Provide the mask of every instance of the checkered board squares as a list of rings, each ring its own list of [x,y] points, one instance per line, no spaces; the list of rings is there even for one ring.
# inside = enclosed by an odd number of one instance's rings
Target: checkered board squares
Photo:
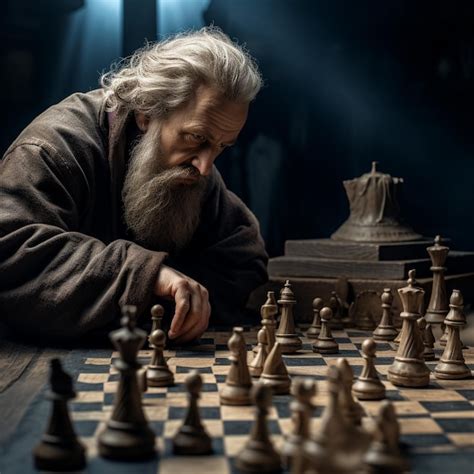
[[[175,376],[174,387],[150,388],[143,396],[143,405],[151,426],[157,436],[158,458],[148,464],[146,472],[167,473],[222,474],[236,472],[233,459],[248,438],[254,416],[254,407],[236,407],[219,405],[219,393],[229,369],[227,341],[231,334],[225,332],[205,334],[199,345],[185,348],[175,348],[164,353]],[[399,388],[387,381],[387,371],[396,353],[396,345],[382,342],[377,345],[376,367],[387,390],[387,398],[393,401],[396,408],[401,430],[401,442],[416,472],[449,472],[456,466],[456,472],[462,472],[467,459],[474,457],[474,379],[455,381],[436,380],[432,375],[429,387],[421,389]],[[118,352],[92,351],[81,354],[82,360],[76,379],[77,398],[72,404],[72,415],[76,429],[89,447],[89,468],[100,467],[100,472],[116,470],[117,464],[98,458],[96,449],[97,436],[110,416],[119,376],[112,363],[118,358]],[[311,377],[317,381],[317,393],[314,399],[315,408],[312,423],[313,432],[318,429],[321,415],[328,400],[327,385],[325,379],[328,365],[335,363],[338,357],[346,357],[356,376],[360,374],[364,363],[361,353],[361,344],[371,333],[356,330],[332,331],[341,349],[338,354],[324,356],[312,351],[310,340],[303,338],[303,349],[298,353],[284,357],[290,375]],[[196,458],[173,455],[171,440],[181,424],[187,409],[187,394],[183,383],[189,371],[197,368],[203,379],[203,389],[199,402],[202,419],[213,440],[215,455]],[[291,430],[290,396],[274,396],[272,408],[269,415],[269,430],[278,448],[283,441],[283,435]],[[367,416],[366,421],[377,413],[380,402],[362,402]],[[256,340],[256,331],[245,332],[250,361],[252,355],[250,351]],[[474,369],[474,349],[464,350],[467,365]],[[142,350],[138,358],[144,365],[150,360],[151,350]],[[427,363],[432,371],[437,361]],[[437,356],[441,356],[442,348],[436,347]]]

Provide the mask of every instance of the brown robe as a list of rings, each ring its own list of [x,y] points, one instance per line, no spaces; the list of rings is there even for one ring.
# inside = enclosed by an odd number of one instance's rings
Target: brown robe
[[[103,90],[96,90],[85,94],[77,93],[45,111],[26,128],[9,148],[0,164],[0,321],[21,334],[39,339],[71,340],[118,323],[120,305],[125,303],[137,305],[139,314],[146,313],[155,298],[153,288],[162,262],[180,269],[206,286],[210,293],[213,322],[238,325],[249,292],[267,279],[267,257],[256,219],[240,199],[226,188],[218,172],[214,167],[206,193],[200,223],[188,248],[178,257],[169,256],[158,249],[147,249],[131,241],[123,224],[121,192],[128,158],[128,149],[135,125],[130,115],[118,112],[109,131],[109,114],[105,110]]]

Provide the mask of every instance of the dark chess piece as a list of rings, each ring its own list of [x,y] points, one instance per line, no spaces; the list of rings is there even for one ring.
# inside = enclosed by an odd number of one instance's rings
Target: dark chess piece
[[[202,387],[202,378],[198,371],[194,370],[187,377],[185,383],[188,393],[188,408],[186,416],[182,425],[176,434],[173,439],[173,453],[179,455],[206,455],[212,453],[212,441],[210,437],[202,424],[198,406],[198,401]]]
[[[431,324],[427,323],[425,318],[421,316],[417,321],[418,326],[422,339],[424,347],[423,354],[422,354],[425,361],[433,361],[436,359],[434,349],[434,345],[435,339],[431,329]]]
[[[292,432],[286,437],[281,450],[282,459],[286,468],[292,466],[294,460],[302,455],[301,451],[304,443],[309,439],[310,433],[310,427],[311,415],[314,408],[311,401],[316,394],[316,386],[314,381],[308,378],[303,378],[299,377],[294,380],[291,391],[294,398],[290,405],[292,424]]]
[[[46,397],[52,402],[52,410],[47,429],[40,442],[33,450],[34,463],[37,470],[59,472],[83,470],[86,464],[85,448],[77,439],[68,411],[67,403],[76,396],[73,387],[72,378],[63,370],[59,359],[55,358],[50,361],[50,382],[51,388]]]
[[[340,372],[342,385],[339,400],[339,405],[342,413],[347,422],[356,426],[360,426],[364,411],[360,403],[354,400],[352,393],[353,379],[354,378],[353,371],[345,358],[339,358],[336,364]]]
[[[315,298],[312,303],[313,313],[313,320],[311,325],[306,332],[306,336],[311,339],[315,339],[319,335],[321,328],[320,311],[324,304],[322,298]]]
[[[388,380],[397,386],[414,387],[423,387],[429,385],[430,372],[423,358],[424,345],[416,322],[420,315],[419,310],[421,306],[424,295],[424,289],[414,286],[415,280],[415,271],[410,269],[409,274],[408,286],[398,289],[398,292],[403,305],[403,311],[400,315],[403,321],[402,334],[401,340],[393,363],[388,370]]]
[[[349,311],[349,302],[348,304],[350,290],[350,286],[347,277],[342,276],[337,279],[335,285],[335,289],[337,296],[339,304],[341,317],[342,321],[344,327],[354,327],[354,322]]]
[[[401,455],[399,448],[399,426],[394,406],[390,401],[384,400],[381,405],[375,421],[376,426],[374,438],[365,456],[364,460],[369,469],[370,474],[401,474],[408,471],[408,465]]]
[[[276,342],[273,348],[267,357],[260,378],[260,383],[270,386],[274,394],[286,394],[290,393],[291,381],[285,364],[282,356],[279,342]]]
[[[235,460],[235,464],[238,470],[247,473],[276,473],[281,472],[282,465],[280,457],[274,447],[269,435],[267,425],[267,416],[271,403],[272,393],[270,387],[260,384],[256,384],[252,390],[252,396],[256,409],[256,414],[254,423],[249,438],[244,447],[237,455]]]
[[[302,341],[296,332],[293,312],[293,308],[296,302],[289,280],[286,280],[284,287],[280,294],[280,300],[277,301],[281,308],[281,314],[280,323],[276,335],[276,341],[280,343],[281,352],[285,354],[296,352],[302,348]]]
[[[363,342],[362,347],[364,362],[364,366],[361,374],[353,385],[352,390],[353,394],[360,400],[380,400],[385,398],[386,394],[385,386],[383,384],[380,380],[375,367],[376,347],[376,342],[372,339],[368,338]]]
[[[174,386],[174,377],[173,373],[169,368],[164,355],[164,350],[166,342],[166,337],[165,333],[161,328],[161,323],[164,312],[162,305],[154,305],[151,310],[152,320],[152,331],[148,338],[150,347],[152,348],[152,357],[146,371],[147,386],[158,387]]]
[[[122,328],[114,331],[110,335],[110,339],[120,354],[120,359],[113,363],[120,375],[120,379],[114,402],[112,414],[106,425],[105,429],[98,435],[98,449],[101,456],[115,460],[140,460],[150,458],[156,454],[155,447],[155,435],[149,427],[142,407],[141,396],[137,380],[137,371],[140,367],[136,356],[146,340],[146,332],[135,327],[136,306],[125,305],[121,308],[123,316],[121,320]]]
[[[339,349],[338,344],[332,335],[331,330],[328,323],[332,317],[332,310],[328,307],[323,307],[320,312],[321,322],[321,330],[316,341],[313,343],[312,348],[314,352],[318,352],[323,354],[327,354],[338,353]]]
[[[252,361],[249,365],[249,371],[252,377],[260,377],[261,373],[262,373],[265,362],[268,355],[268,332],[267,327],[264,326],[258,331],[257,336],[258,345],[257,346],[257,351],[254,356]]]
[[[247,362],[247,354],[245,340],[243,334],[243,328],[234,326],[232,335],[229,339],[228,346],[230,353],[229,359],[232,363],[227,375],[225,385],[220,393],[220,400],[223,405],[251,405],[250,391],[252,386],[252,382]]]
[[[444,322],[448,329],[448,339],[443,353],[438,364],[436,366],[434,372],[436,378],[451,380],[467,378],[471,378],[471,371],[465,362],[462,350],[463,346],[459,335],[460,330],[466,323],[466,319],[463,310],[463,296],[459,290],[453,290],[450,300],[450,310]]]
[[[432,262],[431,270],[433,273],[433,279],[431,296],[425,316],[427,322],[433,324],[439,324],[443,322],[449,310],[444,275],[446,269],[444,266],[450,249],[446,246],[441,245],[442,240],[440,236],[437,234],[433,246],[426,248],[429,254]]]
[[[392,313],[391,311],[393,300],[393,295],[390,288],[385,288],[381,296],[382,306],[382,316],[379,324],[373,332],[373,338],[377,341],[392,341],[398,336],[398,332],[393,323]]]
[[[332,290],[331,295],[329,302],[329,306],[332,311],[332,318],[329,324],[331,329],[339,330],[344,328],[342,321],[342,313],[341,315],[342,309],[341,302],[336,292]]]

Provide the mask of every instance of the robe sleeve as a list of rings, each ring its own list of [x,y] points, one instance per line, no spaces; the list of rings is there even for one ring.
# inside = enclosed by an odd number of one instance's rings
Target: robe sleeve
[[[33,141],[13,147],[0,164],[0,319],[15,331],[38,341],[46,339],[61,341],[77,339],[92,331],[117,322],[120,304],[137,304],[139,313],[148,307],[153,296],[153,288],[162,261],[166,257],[166,253],[150,251],[126,240],[117,240],[107,244],[79,231],[85,206],[91,205],[91,190],[94,185],[93,178],[74,160],[65,160],[51,148]]]
[[[176,265],[180,270],[194,278],[208,289],[212,308],[211,323],[229,326],[245,322],[245,306],[251,291],[268,280],[267,269],[268,258],[256,218],[239,197],[227,189],[218,171],[214,167],[211,182],[210,191],[204,203],[201,221],[191,255],[187,255]]]

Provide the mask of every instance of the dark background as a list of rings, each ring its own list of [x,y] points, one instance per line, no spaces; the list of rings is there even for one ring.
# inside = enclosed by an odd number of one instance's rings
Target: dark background
[[[378,161],[380,170],[405,178],[402,206],[404,217],[419,232],[430,237],[438,233],[453,239],[454,248],[473,250],[474,212],[474,141],[473,137],[474,73],[474,1],[374,0],[74,0],[4,0],[0,17],[0,88],[1,118],[0,150],[2,154],[17,135],[40,111],[74,92],[96,89],[100,72],[107,70],[113,61],[129,54],[147,39],[151,41],[173,32],[214,23],[247,47],[258,60],[267,84],[252,107],[248,123],[237,145],[216,161],[227,183],[258,215],[270,255],[282,254],[285,239],[328,237],[349,214],[342,181],[369,171],[371,161]]]

